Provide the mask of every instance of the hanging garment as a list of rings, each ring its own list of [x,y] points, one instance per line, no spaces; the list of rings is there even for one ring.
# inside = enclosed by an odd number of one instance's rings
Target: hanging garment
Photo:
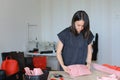
[[[97,59],[98,47],[98,33],[96,33],[95,37],[95,41],[93,41],[93,46],[92,44],[93,49],[92,58],[92,60],[96,61]]]

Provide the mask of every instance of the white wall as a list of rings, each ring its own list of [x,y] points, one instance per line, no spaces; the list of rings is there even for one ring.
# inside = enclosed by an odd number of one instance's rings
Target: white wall
[[[119,0],[115,0],[112,4],[112,13],[111,11],[112,15],[111,18],[112,24],[111,22],[112,30],[112,63],[114,64],[118,64],[120,67],[120,56],[119,58],[120,52],[120,36],[119,38],[120,30],[120,7],[119,9],[120,5],[119,6],[120,1]]]
[[[98,63],[108,63],[116,65],[120,65],[118,56],[119,54],[119,48],[120,42],[119,44],[120,37],[118,37],[119,33],[120,12],[119,5],[120,1],[118,0],[89,0],[91,1],[85,0],[0,0],[0,48],[0,53],[4,51],[11,51],[15,50],[24,51],[26,50],[28,34],[27,29],[27,23],[34,24],[32,25],[37,25],[38,31],[38,35],[35,36],[37,36],[39,41],[56,41],[58,40],[56,35],[62,30],[70,25],[73,14],[78,10],[85,10],[88,14],[90,18],[90,22],[91,28],[94,34],[97,33],[99,34],[99,48],[98,59]],[[33,39],[35,38],[34,36]]]
[[[26,50],[27,42],[27,38],[28,38],[27,36],[28,34],[27,25],[28,27],[27,23],[40,25],[40,10],[39,5],[40,1],[38,0],[0,0],[0,54],[1,52],[14,51],[24,51]],[[0,59],[0,64],[1,62],[1,57]]]

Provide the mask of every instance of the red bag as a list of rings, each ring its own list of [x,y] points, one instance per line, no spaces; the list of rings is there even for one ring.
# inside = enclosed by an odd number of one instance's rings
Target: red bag
[[[14,74],[18,72],[19,70],[19,66],[17,60],[13,59],[10,57],[11,58],[7,57],[6,58],[2,63],[1,68],[1,69],[6,71],[7,76],[13,75]]]
[[[46,60],[46,56],[36,56],[34,57],[33,58],[33,63],[34,67],[44,69],[46,69],[47,61]]]

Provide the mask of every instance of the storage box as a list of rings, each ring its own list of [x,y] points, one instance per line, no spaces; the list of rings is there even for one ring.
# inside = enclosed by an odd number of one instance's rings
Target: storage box
[[[36,75],[34,76],[32,75],[28,76],[30,75],[25,75],[25,80],[47,80],[47,79],[49,72],[48,70],[43,70],[43,72],[44,74],[40,75]]]

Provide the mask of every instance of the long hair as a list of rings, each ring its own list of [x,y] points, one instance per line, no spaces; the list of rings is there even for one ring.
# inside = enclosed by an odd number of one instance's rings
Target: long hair
[[[89,37],[90,29],[89,18],[86,12],[81,10],[79,11],[77,11],[73,16],[71,24],[70,29],[73,34],[77,36],[78,34],[78,33],[75,27],[75,22],[81,20],[85,21],[84,22],[83,28],[84,27],[82,31],[81,31],[85,39]]]

